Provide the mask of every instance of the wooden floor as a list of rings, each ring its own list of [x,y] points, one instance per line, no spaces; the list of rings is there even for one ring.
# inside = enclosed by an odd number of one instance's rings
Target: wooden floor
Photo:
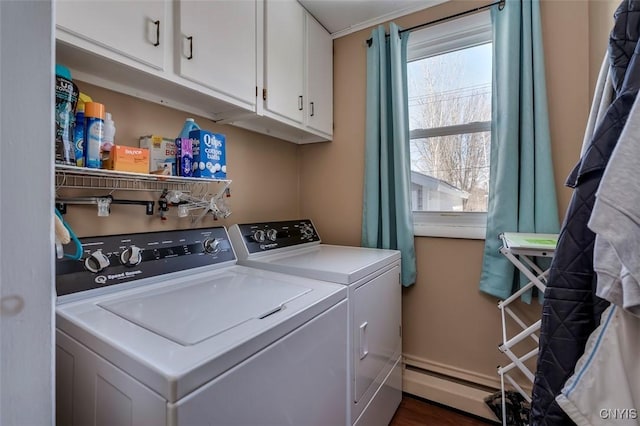
[[[485,426],[489,424],[497,424],[474,417],[466,415],[458,411],[404,394],[399,408],[390,423],[390,426],[421,426],[425,425],[434,426]]]

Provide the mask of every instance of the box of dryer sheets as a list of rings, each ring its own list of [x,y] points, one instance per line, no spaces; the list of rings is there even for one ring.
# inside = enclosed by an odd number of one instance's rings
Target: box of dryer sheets
[[[148,135],[139,137],[140,148],[145,148],[149,150],[149,173],[155,174],[176,175],[176,146],[174,140],[157,135]]]
[[[113,145],[109,158],[105,161],[104,168],[117,171],[121,171],[141,173],[147,174],[149,169],[149,151],[144,148],[133,147],[121,145]]]
[[[225,152],[226,138],[224,134],[217,134],[209,131],[198,129],[200,130],[192,130],[189,135],[193,145],[193,177],[216,179],[226,179],[226,154]]]
[[[188,138],[175,138],[176,150],[176,167],[178,176],[187,177],[193,177],[193,148],[192,139]]]

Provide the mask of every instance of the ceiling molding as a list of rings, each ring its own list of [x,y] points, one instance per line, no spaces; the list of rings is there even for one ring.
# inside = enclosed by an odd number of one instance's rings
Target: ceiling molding
[[[360,22],[338,31],[331,33],[332,39],[336,39],[353,33],[368,28],[390,21],[394,19],[427,9],[447,1],[449,0],[433,0],[431,1],[425,2],[419,5],[398,10],[364,21]]]

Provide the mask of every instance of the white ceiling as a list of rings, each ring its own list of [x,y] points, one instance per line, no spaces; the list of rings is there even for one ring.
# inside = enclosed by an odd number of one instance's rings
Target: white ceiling
[[[331,34],[335,38],[414,12],[425,9],[444,2],[445,0],[298,0]]]

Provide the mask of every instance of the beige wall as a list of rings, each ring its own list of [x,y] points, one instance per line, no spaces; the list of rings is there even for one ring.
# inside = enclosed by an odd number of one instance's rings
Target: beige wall
[[[404,355],[430,365],[440,365],[490,379],[496,378],[496,366],[507,359],[496,350],[500,339],[500,319],[496,299],[478,292],[483,246],[483,241],[419,237],[415,239],[418,262],[417,284],[403,291]],[[313,218],[326,242],[359,245],[362,208],[366,57],[365,40],[371,35],[368,29],[334,40],[334,138],[333,143],[301,146],[301,214]],[[597,53],[590,49],[589,40],[604,38],[609,30],[604,23],[592,31],[588,28],[601,20],[590,12],[590,2],[543,0],[541,8],[545,50],[553,160],[560,211],[564,213],[572,193],[562,184],[578,158],[591,95],[590,76],[593,55],[601,57],[602,46],[598,44]],[[409,27],[476,6],[478,1],[454,1],[396,20],[400,26]],[[540,306],[535,302],[532,306],[521,304],[518,308],[525,317],[534,319],[540,316]],[[599,13],[611,5],[593,5]]]
[[[299,217],[298,158],[298,146],[284,141],[227,125],[218,125],[207,119],[195,116],[195,120],[203,128],[226,135],[228,177],[233,181],[231,185],[231,196],[228,200],[233,213],[229,218],[223,221],[213,221],[209,215],[195,227],[226,225],[243,222],[293,219]],[[116,144],[137,146],[139,135],[158,134],[173,138],[177,136],[189,114],[77,81],[80,90],[91,96],[94,101],[103,103],[112,114],[116,125]],[[142,206],[112,205],[112,214],[105,218],[98,218],[96,206],[79,206],[71,205],[66,218],[78,235],[83,236],[138,232],[167,229],[188,228],[193,226],[189,218],[177,218],[174,208],[169,220],[162,222],[157,215],[147,217]],[[113,194],[114,198],[131,199],[158,200],[159,193],[136,193],[120,191]],[[103,195],[106,191],[83,191],[83,195]],[[211,193],[217,192],[217,185],[210,185]],[[65,195],[70,191],[59,190],[59,195]]]

